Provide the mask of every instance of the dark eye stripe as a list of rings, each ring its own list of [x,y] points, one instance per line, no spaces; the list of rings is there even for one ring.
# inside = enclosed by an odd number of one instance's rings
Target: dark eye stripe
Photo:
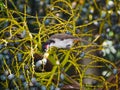
[[[53,40],[49,40],[50,43],[55,43],[55,41]]]

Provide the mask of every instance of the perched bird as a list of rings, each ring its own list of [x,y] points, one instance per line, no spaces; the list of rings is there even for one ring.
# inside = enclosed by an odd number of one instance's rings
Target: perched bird
[[[55,34],[50,37],[43,45],[43,49],[47,49],[54,46],[54,47],[61,48],[71,48],[74,44],[75,42],[80,41],[82,40],[78,37],[73,36],[69,34],[66,34],[62,33],[60,34]],[[85,39],[85,41],[86,41],[86,40]]]

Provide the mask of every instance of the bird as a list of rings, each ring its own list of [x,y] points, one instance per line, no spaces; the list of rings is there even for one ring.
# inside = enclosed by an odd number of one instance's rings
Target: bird
[[[79,37],[76,37],[70,34],[66,34],[66,33],[58,33],[58,34],[53,34],[52,36],[49,37],[49,39],[43,44],[43,48],[44,50],[47,50],[48,48],[50,48],[50,47],[57,47],[58,48],[68,49],[71,48],[74,45],[74,43],[79,41],[83,41],[82,39],[79,38]],[[85,40],[84,41],[85,41]]]

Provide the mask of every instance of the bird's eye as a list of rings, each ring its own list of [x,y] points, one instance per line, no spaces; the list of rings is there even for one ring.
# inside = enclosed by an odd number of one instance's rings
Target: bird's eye
[[[62,41],[65,40],[61,38],[60,40]]]
[[[43,43],[42,46],[42,50],[45,51],[49,45],[49,43]]]

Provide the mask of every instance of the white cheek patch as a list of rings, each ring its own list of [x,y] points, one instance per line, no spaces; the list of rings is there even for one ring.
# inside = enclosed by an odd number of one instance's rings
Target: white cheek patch
[[[51,46],[49,47],[54,46],[58,48],[67,48],[69,46],[70,48],[73,44],[73,39],[66,39],[62,40],[58,39],[54,39],[55,43],[51,43],[50,45]]]

